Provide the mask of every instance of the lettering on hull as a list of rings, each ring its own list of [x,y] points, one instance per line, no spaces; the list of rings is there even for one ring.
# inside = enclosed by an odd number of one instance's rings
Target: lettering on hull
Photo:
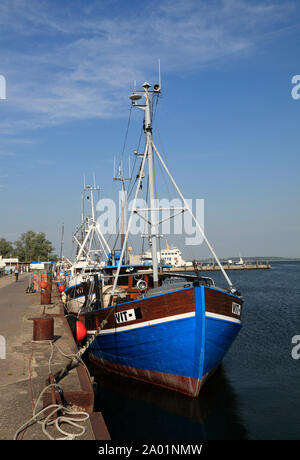
[[[241,305],[237,303],[233,302],[232,303],[232,313],[239,316],[241,315]]]

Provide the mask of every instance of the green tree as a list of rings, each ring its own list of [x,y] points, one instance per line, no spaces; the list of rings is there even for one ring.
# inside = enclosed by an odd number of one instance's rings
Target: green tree
[[[28,261],[47,260],[50,255],[54,249],[50,241],[46,239],[46,235],[42,232],[36,233],[30,230],[21,234],[20,238],[14,242],[16,248],[15,253],[18,258],[19,256],[19,261]]]
[[[5,238],[1,238],[0,241],[0,255],[4,258],[14,257],[15,251],[11,242],[7,241]]]

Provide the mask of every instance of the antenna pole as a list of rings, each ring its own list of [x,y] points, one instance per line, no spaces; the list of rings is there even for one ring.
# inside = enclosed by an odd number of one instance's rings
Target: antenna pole
[[[64,230],[64,222],[62,225],[61,243],[60,254],[60,260],[62,260],[63,252],[63,246]]]
[[[91,200],[91,204],[92,216],[92,220],[94,224],[95,221],[95,219],[94,204],[93,190],[95,189],[92,188],[90,189]]]
[[[161,76],[160,63],[160,59],[158,59],[158,82],[160,89],[161,87]]]

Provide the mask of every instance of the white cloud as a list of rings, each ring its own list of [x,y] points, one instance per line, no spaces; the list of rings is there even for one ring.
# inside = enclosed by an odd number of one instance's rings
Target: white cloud
[[[0,26],[3,33],[0,71],[7,79],[7,96],[6,105],[0,108],[5,115],[0,122],[0,133],[9,135],[19,131],[56,125],[78,119],[122,117],[127,107],[124,103],[127,99],[128,92],[134,80],[141,82],[156,74],[157,59],[160,57],[164,73],[188,71],[233,55],[239,56],[255,47],[261,34],[269,30],[273,32],[279,28],[284,18],[288,18],[293,4],[289,2],[232,0],[215,1],[187,0],[169,0],[162,2],[146,2],[144,13],[141,8],[117,8],[121,3],[116,1],[90,2],[58,2],[47,0],[2,0],[0,6]]]

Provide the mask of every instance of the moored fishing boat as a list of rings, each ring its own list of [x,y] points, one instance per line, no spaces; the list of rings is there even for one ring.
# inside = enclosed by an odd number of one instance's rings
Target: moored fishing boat
[[[154,144],[152,134],[152,98],[160,93],[160,85],[155,85],[151,91],[151,86],[146,81],[141,91],[134,91],[130,97],[133,106],[143,110],[145,114],[143,124],[145,136],[145,146],[144,153],[139,155],[141,159],[135,196],[118,264],[111,273],[109,283],[111,290],[108,304],[89,312],[85,312],[81,317],[89,333],[88,346],[89,358],[100,368],[180,392],[192,397],[196,397],[207,378],[221,362],[237,335],[241,327],[242,298],[231,282],[207,238]],[[154,154],[161,164],[184,204],[179,212],[188,212],[220,268],[229,287],[225,289],[216,287],[212,279],[195,275],[185,276],[186,281],[181,280],[175,284],[163,282],[172,275],[160,271],[157,254],[158,224],[155,214],[154,195]],[[122,263],[127,243],[131,223],[134,215],[145,211],[150,212],[151,266],[145,269],[139,269],[137,273],[131,273],[130,268],[124,273]],[[146,160],[148,164],[149,208],[140,210],[136,206],[137,199],[144,173]],[[120,287],[127,293],[121,297],[118,293]],[[142,97],[146,100],[144,104],[138,103]]]

